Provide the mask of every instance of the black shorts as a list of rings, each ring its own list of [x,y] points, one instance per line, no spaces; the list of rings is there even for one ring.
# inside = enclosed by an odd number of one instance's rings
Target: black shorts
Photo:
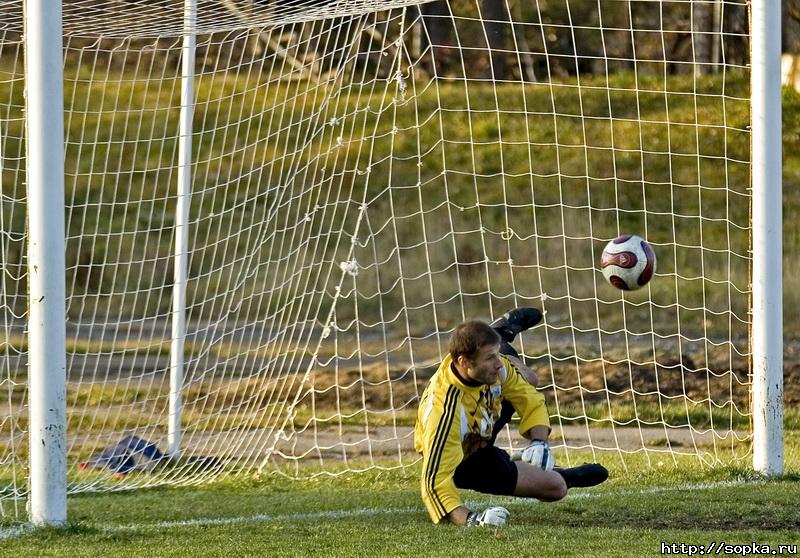
[[[517,468],[507,452],[492,445],[488,445],[469,456],[455,469],[454,480],[457,487],[495,495],[513,495],[517,481]]]

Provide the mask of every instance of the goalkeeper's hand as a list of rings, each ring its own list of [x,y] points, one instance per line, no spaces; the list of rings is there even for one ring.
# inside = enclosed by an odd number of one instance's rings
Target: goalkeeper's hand
[[[534,440],[521,452],[521,460],[544,470],[549,471],[553,469],[554,463],[554,456],[547,441],[541,440]]]
[[[467,517],[466,526],[482,526],[489,525],[499,527],[505,525],[510,513],[506,508],[497,506],[499,507],[491,507],[479,513],[475,512],[470,512]]]

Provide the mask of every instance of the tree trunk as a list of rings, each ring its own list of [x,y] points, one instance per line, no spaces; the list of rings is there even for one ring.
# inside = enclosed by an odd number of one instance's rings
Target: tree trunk
[[[440,76],[446,73],[449,63],[452,29],[453,31],[453,20],[447,0],[440,0],[424,4],[419,7],[421,17],[423,24],[423,30],[421,38],[421,48],[423,52],[429,45],[431,48],[428,57],[429,74]]]
[[[714,69],[712,56],[713,52],[713,46],[715,38],[714,34],[717,30],[713,29],[714,14],[714,5],[705,3],[692,2],[691,6],[692,14],[692,38],[693,60],[696,74],[706,74],[711,73]]]
[[[491,63],[491,77],[495,80],[503,80],[506,76],[507,37],[508,33],[509,23],[508,13],[505,4],[505,0],[482,0],[482,12]]]

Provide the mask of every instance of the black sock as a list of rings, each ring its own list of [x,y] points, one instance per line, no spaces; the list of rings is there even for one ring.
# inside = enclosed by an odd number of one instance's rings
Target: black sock
[[[605,481],[608,477],[608,472],[601,464],[585,464],[577,467],[567,468],[554,468],[553,470],[558,473],[564,478],[567,488],[580,487],[589,487],[597,485]]]
[[[571,469],[567,469],[555,467],[554,466],[553,471],[560,474],[564,480],[568,489],[573,487],[571,480],[574,475],[574,471]]]
[[[517,358],[521,358],[519,354],[513,346],[504,338],[501,342],[500,354],[505,355],[509,355]],[[513,337],[511,337],[511,341],[513,341]]]

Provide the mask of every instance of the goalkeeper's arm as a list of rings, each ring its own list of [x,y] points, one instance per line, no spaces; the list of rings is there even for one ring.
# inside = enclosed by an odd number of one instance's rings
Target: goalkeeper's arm
[[[505,397],[513,406],[521,418],[520,431],[523,436],[532,442],[515,457],[546,471],[552,469],[554,465],[554,458],[547,441],[550,433],[549,419],[543,396],[526,380],[521,371],[528,369],[519,360],[504,357],[508,363],[512,365],[515,371],[508,375],[503,387]]]

